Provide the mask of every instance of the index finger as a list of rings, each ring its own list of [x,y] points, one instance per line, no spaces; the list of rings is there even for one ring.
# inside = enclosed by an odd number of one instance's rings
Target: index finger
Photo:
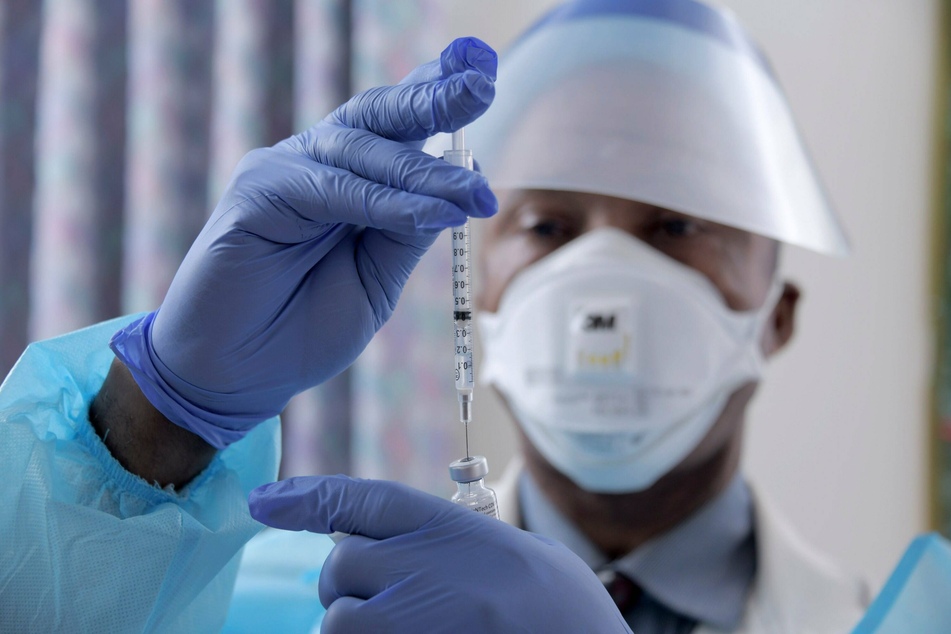
[[[475,37],[464,37],[456,39],[445,48],[438,59],[418,66],[405,77],[399,84],[423,83],[447,78],[451,75],[469,70],[476,70],[494,80],[496,79],[498,58],[496,53],[489,45]]]
[[[259,487],[250,493],[249,502],[252,518],[270,526],[287,530],[306,530],[317,533],[343,532],[362,535],[376,539],[386,539],[418,530],[434,519],[447,513],[468,511],[445,500],[395,482],[357,479],[339,476],[310,476],[296,477]]]

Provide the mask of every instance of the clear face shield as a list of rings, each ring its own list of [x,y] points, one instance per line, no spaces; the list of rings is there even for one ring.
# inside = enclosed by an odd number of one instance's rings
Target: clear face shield
[[[545,19],[501,59],[495,102],[484,116],[469,127],[469,143],[493,189],[541,189],[580,191],[637,200],[768,237],[825,254],[843,256],[849,252],[848,242],[808,157],[784,97],[765,61],[729,13],[694,1],[600,3],[619,6],[606,13]]]

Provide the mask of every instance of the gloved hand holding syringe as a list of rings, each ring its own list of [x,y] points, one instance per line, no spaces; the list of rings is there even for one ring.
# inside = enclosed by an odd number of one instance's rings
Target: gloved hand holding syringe
[[[469,223],[468,219],[462,226],[452,228],[452,268],[455,384],[459,405],[459,417],[464,426],[466,456],[450,464],[450,476],[457,484],[458,489],[452,498],[453,502],[494,517],[499,517],[495,492],[484,486],[483,479],[488,472],[487,462],[485,456],[472,456],[469,451],[468,426],[472,419],[472,405],[474,398],[474,374],[472,332],[472,312],[470,274],[470,254]],[[474,166],[472,152],[465,147],[465,128],[452,132],[452,149],[444,152],[444,159],[452,165],[472,170]]]

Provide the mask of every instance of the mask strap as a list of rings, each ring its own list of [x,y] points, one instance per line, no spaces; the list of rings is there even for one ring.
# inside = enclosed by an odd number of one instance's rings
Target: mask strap
[[[758,310],[754,330],[754,339],[753,344],[757,361],[760,366],[765,365],[766,358],[762,349],[762,341],[768,321],[781,300],[784,288],[784,283],[780,275],[777,266],[777,270],[772,279],[769,290],[763,304]]]

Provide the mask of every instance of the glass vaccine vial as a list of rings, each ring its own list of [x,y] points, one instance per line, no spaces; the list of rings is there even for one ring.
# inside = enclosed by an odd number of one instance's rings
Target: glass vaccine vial
[[[472,456],[455,461],[449,465],[450,478],[457,483],[457,492],[451,497],[452,502],[468,508],[477,512],[499,519],[499,513],[495,491],[485,486],[484,479],[488,472],[487,459],[483,456]]]

